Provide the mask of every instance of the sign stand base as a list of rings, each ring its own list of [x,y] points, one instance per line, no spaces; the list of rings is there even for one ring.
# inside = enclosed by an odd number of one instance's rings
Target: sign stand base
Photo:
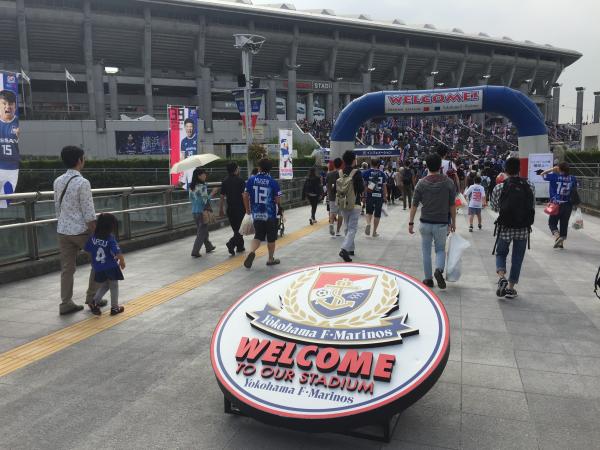
[[[381,442],[390,443],[395,430],[398,424],[400,417],[400,413],[399,413],[373,426],[367,426],[362,428],[373,428],[380,429],[382,433],[360,431],[356,430],[350,430],[336,433],[338,434]],[[224,412],[227,414],[245,416],[231,401],[224,397]]]

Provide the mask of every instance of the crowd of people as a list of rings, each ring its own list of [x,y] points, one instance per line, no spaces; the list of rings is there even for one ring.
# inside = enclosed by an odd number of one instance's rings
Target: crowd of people
[[[311,205],[309,223],[315,224],[318,205],[326,198],[329,220],[329,233],[333,238],[341,237],[339,256],[346,262],[351,262],[356,252],[355,238],[364,214],[364,234],[378,239],[380,222],[387,214],[386,206],[402,199],[403,209],[409,208],[408,233],[414,235],[416,215],[420,208],[418,231],[421,236],[424,285],[446,288],[445,274],[446,236],[456,231],[457,206],[468,208],[469,232],[473,232],[475,217],[479,231],[484,228],[481,211],[488,205],[499,214],[494,233],[496,237],[494,248],[498,278],[497,296],[514,298],[535,215],[535,186],[520,176],[520,160],[512,155],[506,159],[462,153],[459,157],[446,146],[439,143],[423,155],[407,150],[402,160],[374,159],[359,166],[355,152],[349,151],[330,162],[326,170],[311,169],[304,183],[303,196]],[[124,279],[125,260],[117,241],[119,223],[114,215],[105,213],[96,215],[89,181],[80,174],[85,164],[84,150],[73,145],[62,149],[61,157],[68,170],[54,181],[55,205],[61,268],[61,301],[58,312],[62,315],[80,311],[84,307],[73,302],[73,280],[78,252],[83,249],[91,255],[91,269],[85,301],[92,313],[98,315],[107,302],[101,298],[110,291],[111,299],[110,315],[121,314],[125,309],[119,302],[119,281]],[[242,180],[237,162],[230,162],[220,190],[219,216],[227,216],[233,234],[226,244],[230,256],[246,252],[243,235],[254,234],[243,264],[248,270],[252,267],[258,248],[266,240],[268,252],[267,266],[281,264],[275,256],[276,242],[283,212],[280,203],[282,193],[279,184],[270,174],[274,163],[263,158],[247,180]],[[537,173],[549,182],[548,226],[554,238],[554,248],[564,248],[571,213],[579,203],[576,178],[569,173],[569,165],[564,162]],[[217,196],[218,188],[209,191],[204,168],[196,168],[188,188],[191,206],[197,232],[191,252],[192,257],[199,258],[202,246],[208,254],[216,249],[209,239],[209,226],[215,219],[210,201]],[[512,246],[511,267],[507,269],[507,259]],[[432,247],[436,256],[432,261]]]

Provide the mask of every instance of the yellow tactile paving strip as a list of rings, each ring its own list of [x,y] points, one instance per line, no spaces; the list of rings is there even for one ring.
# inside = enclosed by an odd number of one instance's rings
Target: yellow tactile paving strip
[[[223,262],[196,274],[181,279],[161,288],[138,297],[128,302],[124,313],[116,316],[110,316],[107,312],[99,317],[92,317],[15,348],[0,355],[0,377],[9,374],[34,362],[38,361],[88,338],[140,314],[156,306],[174,299],[217,278],[238,268],[242,267],[245,255],[230,258]],[[312,233],[324,227],[328,222],[322,221],[312,226],[308,226],[286,235],[277,241],[278,248],[287,245]],[[264,256],[268,252],[264,244],[256,253],[257,257]]]

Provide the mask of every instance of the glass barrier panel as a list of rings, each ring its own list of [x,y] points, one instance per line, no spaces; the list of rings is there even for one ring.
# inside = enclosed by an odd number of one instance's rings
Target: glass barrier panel
[[[166,228],[167,221],[165,208],[158,208],[154,209],[129,213],[131,233],[132,236],[138,235]],[[145,193],[143,194],[132,194],[129,199],[129,209],[160,205],[164,205],[164,193]]]
[[[4,230],[0,230],[0,264],[9,263],[23,258],[27,258],[30,254],[28,244],[26,227],[14,228]],[[4,208],[0,209],[0,225],[5,225],[25,222],[25,205],[16,203]]]

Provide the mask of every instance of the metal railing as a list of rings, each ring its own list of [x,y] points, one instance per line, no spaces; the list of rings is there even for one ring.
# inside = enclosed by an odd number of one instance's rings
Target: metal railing
[[[582,205],[598,210],[600,210],[600,177],[577,177],[579,184],[578,190],[581,199]]]
[[[119,240],[123,242],[139,237],[192,226],[194,223],[187,191],[166,185],[154,186],[126,187],[97,189],[92,190],[96,213],[109,212],[115,214],[119,222]],[[0,195],[0,200],[10,200],[9,208],[0,209],[0,266],[28,260],[34,260],[58,253],[54,196],[53,191],[46,191]],[[301,199],[304,179],[279,181],[283,195],[281,199],[283,207],[299,203]],[[212,210],[217,213],[219,209],[219,194],[220,183],[209,183],[209,192],[214,190],[215,194],[211,201]]]

